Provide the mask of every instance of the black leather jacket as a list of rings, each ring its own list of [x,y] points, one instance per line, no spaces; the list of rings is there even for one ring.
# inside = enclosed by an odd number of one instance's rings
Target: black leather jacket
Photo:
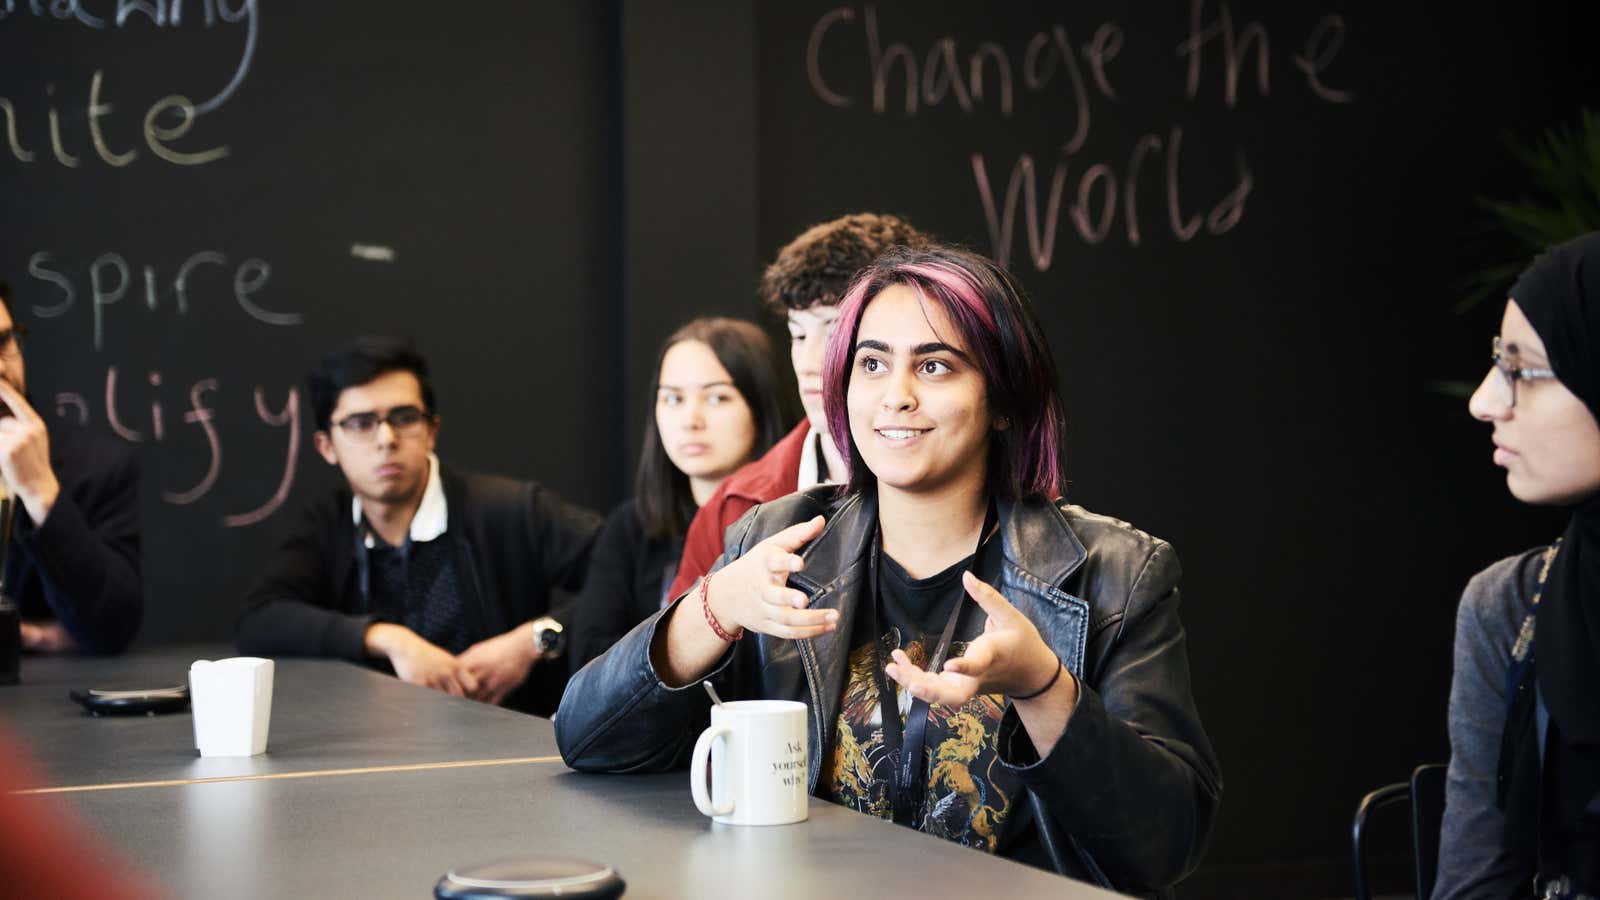
[[[1079,684],[1079,703],[1050,755],[1040,760],[1014,708],[1008,705],[999,729],[1000,759],[1017,770],[1050,818],[1040,837],[1066,836],[1063,865],[1069,874],[1131,892],[1165,892],[1199,863],[1214,822],[1221,788],[1219,767],[1191,695],[1185,635],[1177,613],[1179,564],[1170,545],[1119,521],[1064,504],[1022,501],[997,505],[1005,558],[995,587],[1030,619]],[[811,596],[811,607],[839,609],[839,628],[815,639],[792,641],[751,634],[733,646],[708,676],[725,699],[794,699],[808,703],[810,788],[815,794],[823,753],[832,746],[845,679],[853,617],[866,601],[867,567],[873,563],[877,506],[870,492],[835,500],[836,488],[821,487],[758,506],[729,529],[722,566],[779,530],[822,513],[828,519],[822,533],[800,552],[806,567],[788,582]],[[698,733],[709,724],[708,696],[697,684],[673,690],[661,682],[650,661],[650,643],[671,607],[643,622],[571,680],[556,717],[556,737],[565,763],[583,772],[656,772],[686,765]]]

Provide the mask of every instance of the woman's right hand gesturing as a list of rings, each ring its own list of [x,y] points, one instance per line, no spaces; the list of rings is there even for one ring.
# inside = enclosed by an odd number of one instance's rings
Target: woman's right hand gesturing
[[[836,629],[838,621],[838,611],[808,609],[805,593],[786,587],[787,576],[802,569],[803,562],[795,553],[820,533],[825,520],[819,516],[778,532],[710,575],[673,606],[666,629],[658,630],[650,648],[652,664],[665,684],[680,688],[704,677],[745,629],[786,639],[810,638]]]
[[[838,620],[838,611],[807,609],[807,594],[785,586],[788,576],[803,569],[804,562],[796,553],[821,532],[825,519],[819,515],[808,521],[791,526],[758,543],[743,555],[708,577],[705,602],[723,630],[731,634],[741,628],[786,639],[809,638],[835,630]]]

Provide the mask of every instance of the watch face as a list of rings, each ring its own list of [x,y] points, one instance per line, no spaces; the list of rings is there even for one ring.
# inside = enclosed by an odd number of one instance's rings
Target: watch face
[[[543,656],[555,656],[560,654],[564,646],[564,635],[562,626],[557,622],[552,621],[537,629],[535,636],[536,645]]]

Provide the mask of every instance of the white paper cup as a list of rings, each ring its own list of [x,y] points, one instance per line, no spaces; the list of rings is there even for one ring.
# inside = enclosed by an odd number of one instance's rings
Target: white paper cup
[[[189,673],[190,695],[197,749],[202,757],[251,756],[264,753],[267,745],[273,689],[274,663],[271,659],[237,657],[217,661],[199,660],[192,663]]]

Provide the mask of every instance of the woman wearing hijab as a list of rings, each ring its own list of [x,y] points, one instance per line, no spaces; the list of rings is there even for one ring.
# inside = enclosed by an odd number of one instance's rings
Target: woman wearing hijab
[[[1571,513],[1565,531],[1553,544],[1502,560],[1475,576],[1464,593],[1458,614],[1450,719],[1452,749],[1435,898],[1500,897],[1589,898],[1600,896],[1600,589],[1600,306],[1600,238],[1597,231],[1541,255],[1513,286],[1494,348],[1494,366],[1470,399],[1471,415],[1493,426],[1494,463],[1504,468],[1510,493],[1525,503],[1559,506]]]

